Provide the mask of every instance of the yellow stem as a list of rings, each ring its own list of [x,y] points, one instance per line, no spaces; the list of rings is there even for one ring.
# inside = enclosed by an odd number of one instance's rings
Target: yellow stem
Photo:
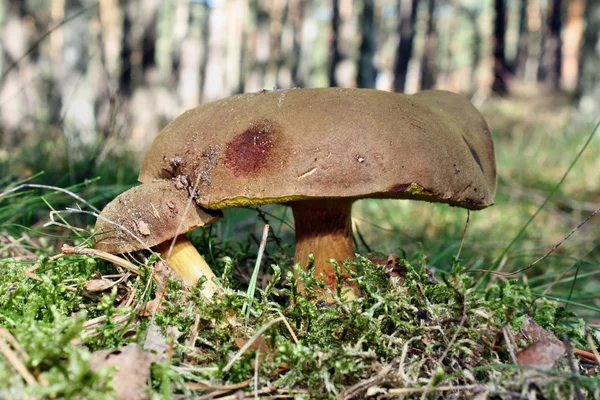
[[[183,280],[187,285],[195,285],[202,276],[206,276],[206,281],[203,285],[203,295],[208,299],[212,298],[213,294],[219,291],[219,287],[211,280],[215,275],[210,267],[192,244],[183,234],[177,237],[170,255],[168,254],[171,246],[171,241],[164,242],[156,246],[157,250],[168,264]]]

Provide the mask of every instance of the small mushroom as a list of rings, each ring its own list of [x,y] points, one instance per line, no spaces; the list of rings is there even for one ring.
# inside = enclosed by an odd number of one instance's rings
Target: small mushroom
[[[210,299],[219,287],[210,279],[215,276],[208,265],[184,234],[193,229],[216,222],[221,216],[220,211],[208,211],[201,208],[192,199],[191,204],[187,187],[181,188],[175,180],[158,180],[137,186],[121,194],[105,207],[97,221],[95,228],[95,248],[114,254],[126,253],[153,247],[167,261],[169,265],[187,284],[194,285],[202,275],[208,278],[203,287],[203,295]]]
[[[496,170],[492,138],[483,118],[466,98],[446,91],[424,91],[410,96],[368,89],[323,88],[265,91],[234,96],[202,105],[183,114],[163,129],[150,147],[138,179],[145,184],[158,180],[175,180],[181,188],[187,188],[201,207],[215,210],[230,207],[283,203],[292,206],[296,228],[295,261],[306,267],[309,252],[315,253],[315,273],[322,276],[329,287],[335,291],[336,278],[333,266],[327,261],[333,258],[341,262],[354,256],[351,216],[352,203],[358,199],[369,198],[413,199],[445,203],[474,210],[492,205],[496,189]],[[352,289],[347,295],[358,295],[356,288],[346,281],[347,274],[343,272],[344,285]],[[197,182],[196,190],[192,190],[192,182]]]

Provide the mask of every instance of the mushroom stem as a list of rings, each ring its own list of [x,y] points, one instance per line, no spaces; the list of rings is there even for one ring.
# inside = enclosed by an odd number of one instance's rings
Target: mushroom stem
[[[204,259],[185,235],[179,235],[175,241],[170,256],[169,251],[172,242],[170,240],[160,244],[155,247],[162,257],[167,263],[183,280],[187,285],[195,285],[198,281],[200,277],[205,276],[207,280],[203,285],[202,293],[208,299],[212,298],[213,294],[219,291],[219,287],[211,279],[216,276]]]
[[[307,267],[309,253],[313,252],[315,260],[315,268],[314,273],[316,277],[322,276],[327,286],[335,293],[336,289],[336,278],[334,266],[327,261],[332,258],[337,260],[340,265],[347,259],[354,257],[354,251],[351,218],[352,199],[319,199],[317,200],[305,200],[291,203],[295,222],[296,234],[295,262],[299,262],[305,271]],[[350,276],[342,266],[341,273],[344,287],[352,289],[346,291],[345,298],[358,298],[358,288],[354,284],[344,281]],[[304,289],[301,282],[300,287],[302,293]],[[328,295],[326,299],[331,300]]]

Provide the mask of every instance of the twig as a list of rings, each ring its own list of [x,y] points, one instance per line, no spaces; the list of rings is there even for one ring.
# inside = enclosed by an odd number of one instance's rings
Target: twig
[[[420,340],[422,336],[417,336],[410,338],[403,346],[403,347],[399,362],[399,367],[398,371],[403,381],[408,383],[410,384],[414,383],[406,374],[404,369],[404,365],[408,351],[408,350],[410,343],[416,340]]]
[[[191,330],[190,336],[188,340],[187,345],[190,347],[195,347],[195,343],[199,333],[200,318],[200,314],[198,313],[197,312],[196,317],[194,323]]]
[[[502,330],[506,344],[510,354],[512,360],[514,365],[519,365],[513,346],[513,340],[512,336],[508,330],[506,326],[502,328]]]
[[[598,361],[595,355],[591,352],[585,351],[587,350],[574,349],[573,353],[578,356],[589,361],[596,362],[598,365]]]
[[[600,366],[600,355],[597,350],[596,345],[589,330],[590,329],[586,329],[586,335],[588,343],[590,346],[592,353],[594,354],[596,363]]]
[[[29,357],[25,350],[22,348],[16,339],[10,332],[8,329],[0,327],[0,336],[2,336],[21,356],[25,361],[29,361]]]
[[[384,366],[376,375],[372,377],[362,381],[350,387],[345,390],[340,394],[339,399],[344,400],[348,400],[358,398],[360,394],[366,391],[370,388],[379,384],[383,381],[388,373],[394,368],[398,361],[395,358],[392,362]]]
[[[26,367],[10,348],[4,339],[0,337],[0,352],[2,353],[9,363],[21,376],[29,385],[33,385],[39,383],[35,378],[29,371]]]
[[[368,253],[372,253],[373,250],[372,249],[367,243],[359,228],[357,222],[356,224],[355,219],[352,219],[353,224],[354,228],[353,229],[356,234],[358,237],[361,243],[365,248]]]
[[[254,376],[254,396],[255,400],[258,400],[258,379],[259,373],[258,375],[259,367],[259,356],[260,352],[258,350],[255,354]]]
[[[572,373],[577,376],[577,371],[574,364],[573,356],[570,342],[568,337],[565,333],[563,336],[563,342],[565,346],[565,350],[567,354],[567,361]],[[576,400],[583,400],[584,398],[580,388],[579,387],[577,379],[573,379],[573,385],[575,393]]]
[[[454,386],[440,386],[430,389],[435,392],[461,391],[471,390],[480,388],[483,385],[472,384],[474,385]],[[416,393],[424,392],[428,388],[394,388],[388,390],[388,394],[397,395]]]
[[[242,313],[246,314],[245,320],[247,325],[249,317],[249,301],[254,295],[256,287],[256,282],[258,278],[258,274],[260,269],[260,266],[266,245],[267,240],[269,232],[269,225],[265,224],[263,231],[262,239],[260,244],[254,269],[250,280],[249,285],[247,292],[248,301],[243,304]]]
[[[283,320],[283,321],[291,336],[295,344],[298,344],[298,340],[297,337],[294,332],[286,317],[278,310],[277,312]]]
[[[456,260],[458,260],[460,256],[465,240],[469,223],[470,219],[471,212],[467,208],[467,217],[464,228],[459,248],[455,257]]]
[[[463,326],[467,320],[467,304],[466,299],[463,299],[463,311],[461,320],[454,334],[449,343],[446,347],[446,349],[438,361],[438,367],[443,367],[443,362],[451,350],[458,337],[460,330]],[[433,380],[430,380],[422,395],[421,399],[425,399],[431,389],[433,384]]]
[[[556,250],[578,230],[593,217],[600,212],[600,207],[592,213],[566,236],[560,241],[556,244],[549,251],[539,258],[527,266],[513,272],[507,273],[495,271],[481,270],[472,270],[468,272],[476,272],[489,273],[502,276],[508,277],[516,275],[529,269],[536,265],[538,263],[542,261],[550,255]]]
[[[63,254],[73,254],[82,255],[95,256],[118,265],[136,274],[141,276],[142,274],[137,266],[121,257],[116,256],[112,254],[100,250],[85,248],[80,248],[74,247],[64,244],[61,249]]]
[[[283,321],[285,318],[280,317],[270,321],[261,327],[244,345],[234,356],[223,369],[223,373],[229,371],[233,365],[252,345],[262,334],[272,326],[278,323]]]

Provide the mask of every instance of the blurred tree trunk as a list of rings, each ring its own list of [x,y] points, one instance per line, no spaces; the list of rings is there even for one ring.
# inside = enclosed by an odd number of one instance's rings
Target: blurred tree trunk
[[[104,141],[114,132],[116,123],[118,88],[118,81],[120,66],[120,61],[119,56],[120,52],[121,38],[121,9],[118,5],[118,0],[100,0],[98,14],[100,26],[97,32],[102,71],[97,80],[98,91],[94,96],[98,131],[102,133],[102,140]],[[59,61],[54,65],[62,65]],[[59,47],[60,43],[55,45]]]
[[[520,0],[519,19],[517,53],[515,59],[514,65],[512,68],[512,73],[522,79],[524,75],[528,56],[529,29],[528,26],[528,0]]]
[[[282,0],[272,1],[268,9],[268,13],[270,17],[269,30],[269,44],[270,48],[265,73],[265,83],[264,87],[268,89],[279,88],[279,68],[282,58],[282,38],[283,24],[285,23],[286,1]]]
[[[508,70],[506,61],[505,50],[506,15],[506,5],[505,0],[495,0],[495,12],[494,35],[495,42],[494,45],[494,79],[492,85],[492,90],[497,94],[501,96],[508,94]]]
[[[579,77],[578,94],[580,98],[580,107],[584,115],[590,115],[594,119],[598,119],[598,111],[600,108],[600,0],[588,0],[585,13],[586,25],[582,49],[582,54]]]
[[[0,140],[2,147],[16,144],[19,139],[20,126],[30,112],[27,97],[24,93],[26,85],[25,69],[30,61],[30,57],[25,57],[18,64],[14,64],[26,53],[30,39],[24,23],[25,11],[25,3],[21,0],[12,0],[5,4],[5,16],[0,34],[5,38],[11,37],[11,40],[2,40],[0,44],[0,55],[3,59],[0,81],[0,118],[2,122]]]
[[[242,64],[242,44],[244,33],[244,27],[247,21],[248,15],[248,0],[231,0],[227,2],[227,16],[225,29],[226,39],[226,48],[225,77],[226,95],[236,94],[244,90],[241,83]]]
[[[209,27],[208,36],[208,47],[205,74],[205,79],[203,83],[202,101],[207,102],[215,100],[223,96],[223,92],[225,81],[225,72],[226,66],[224,62],[224,47],[227,38],[223,30],[226,25],[226,0],[213,0],[210,4],[208,22]]]
[[[161,3],[159,0],[146,0],[142,1],[121,2],[124,14],[123,19],[121,53],[121,57],[122,67],[119,81],[122,94],[126,96],[131,96],[137,87],[141,85],[145,82],[146,74],[156,67],[156,58],[157,20],[159,8]]]
[[[548,13],[546,25],[546,30],[542,58],[538,72],[538,79],[544,82],[547,88],[553,90],[560,90],[561,62],[561,50],[562,46],[561,39],[561,30],[562,26],[561,17],[561,0],[552,0],[552,4],[548,9]]]
[[[90,58],[88,31],[89,20],[87,13],[80,16],[70,21],[62,27],[64,38],[62,72],[62,77],[60,88],[63,101],[61,111],[64,132],[72,149],[76,151],[81,145],[91,146],[95,140],[95,115],[92,88],[88,80],[88,69]],[[82,0],[66,0],[64,4],[66,18],[78,12],[85,6]],[[70,151],[70,155],[80,156]]]
[[[428,0],[427,23],[427,29],[425,41],[424,57],[421,66],[421,90],[430,89],[435,86],[436,68],[437,42],[437,34],[435,30],[434,18],[434,14],[436,2],[435,0]]]
[[[398,30],[399,40],[395,59],[393,88],[395,92],[404,92],[406,81],[406,77],[408,70],[408,65],[411,57],[415,33],[415,27],[418,3],[418,0],[398,0],[398,7],[399,19]]]
[[[131,59],[133,51],[132,24],[133,24],[130,10],[127,9],[131,7],[131,4],[129,7],[125,6],[123,8],[122,33],[122,41],[120,55],[122,66],[119,78],[120,95],[127,98],[131,97],[133,90],[131,79],[132,63]]]
[[[287,63],[286,64],[290,70],[291,79],[293,87],[303,87],[302,82],[301,73],[299,69],[302,46],[301,40],[302,24],[305,13],[305,5],[308,0],[303,0],[296,2],[290,2],[289,17],[291,27],[289,29],[290,35],[287,41],[292,52],[288,53]]]
[[[561,84],[564,89],[570,91],[574,90],[577,86],[580,51],[584,25],[584,18],[585,0],[572,0],[568,2],[568,8],[567,17],[563,33],[563,44],[562,49],[563,53],[561,73]]]
[[[201,95],[205,78],[207,57],[209,16],[208,6],[204,3],[188,3],[187,1],[183,3],[188,12],[184,21],[179,21],[189,25],[189,29],[180,43],[181,49],[178,59],[179,61],[178,85],[177,89],[180,105],[184,109],[188,109],[196,106],[201,103]]]
[[[336,72],[338,65],[341,60],[341,56],[339,48],[339,38],[340,34],[339,30],[340,22],[340,0],[332,0],[331,27],[331,36],[332,34],[331,45],[329,67],[328,75],[329,81],[329,86],[333,87],[338,86],[336,78]]]
[[[374,88],[376,84],[377,71],[374,64],[374,58],[376,49],[375,36],[374,11],[374,0],[365,0],[363,4],[363,9],[361,14],[360,23],[362,31],[362,37],[359,52],[357,79],[357,87],[366,88]]]

